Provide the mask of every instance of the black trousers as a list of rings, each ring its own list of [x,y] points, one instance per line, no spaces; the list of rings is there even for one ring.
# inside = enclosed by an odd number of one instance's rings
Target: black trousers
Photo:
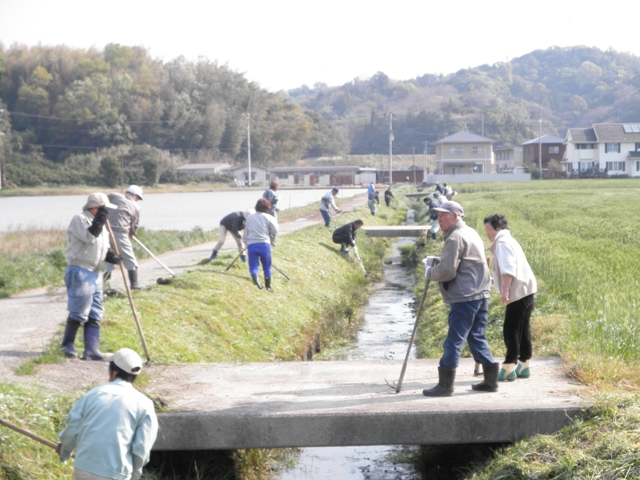
[[[504,363],[515,364],[519,358],[522,362],[529,360],[532,356],[532,346],[530,324],[530,319],[534,304],[534,295],[532,294],[507,305],[506,308],[503,332],[504,340],[507,351]]]

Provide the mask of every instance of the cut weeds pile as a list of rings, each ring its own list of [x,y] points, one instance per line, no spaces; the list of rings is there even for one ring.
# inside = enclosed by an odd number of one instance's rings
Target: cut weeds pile
[[[365,279],[356,261],[350,262],[331,241],[331,230],[319,225],[281,237],[272,252],[274,264],[292,279],[287,280],[277,272],[273,272],[273,293],[257,289],[250,280],[247,265],[238,262],[226,273],[225,268],[235,256],[234,252],[223,253],[213,262],[197,267],[167,284],[136,292],[135,303],[141,318],[150,355],[155,364],[160,366],[180,362],[215,362],[296,360],[308,357],[309,345],[321,344],[323,349],[356,333],[360,319],[359,309],[368,296],[368,283],[381,279],[381,264],[391,242],[379,239],[370,239],[361,233],[358,238],[359,250],[369,274]],[[53,440],[73,402],[84,392],[75,392],[68,397],[52,395],[46,388],[19,386],[0,382],[1,412],[6,419]],[[68,478],[72,466],[58,464],[52,451],[3,428],[0,432],[0,472],[7,478]],[[128,347],[143,353],[127,300],[123,298],[110,298],[106,302],[101,349],[106,352]],[[372,218],[365,207],[340,216],[338,222],[343,224],[361,217],[367,225],[398,224],[404,217],[403,202],[399,200],[393,209],[382,209],[378,216]],[[240,478],[259,478],[261,467],[256,465],[282,455],[266,450],[236,452],[235,464]],[[56,350],[61,338],[53,338],[49,359],[66,362]],[[171,476],[157,476],[150,469],[143,478],[178,478]],[[69,361],[63,368],[72,369],[77,361]],[[48,379],[38,377],[44,386]],[[153,375],[153,369],[147,369],[149,376]],[[144,382],[138,387],[144,391]]]

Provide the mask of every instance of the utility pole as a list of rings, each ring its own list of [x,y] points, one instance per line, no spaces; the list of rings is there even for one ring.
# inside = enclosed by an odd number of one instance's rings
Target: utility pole
[[[540,116],[539,121],[539,165],[540,175],[540,179],[541,181],[543,177],[542,170],[542,151],[541,132],[542,120]]]
[[[394,138],[393,135],[392,123],[393,119],[393,113],[390,113],[389,121],[390,119],[389,128],[389,187],[391,187],[392,183],[392,143]]]
[[[427,169],[427,141],[425,141],[423,161],[424,161],[424,176],[423,181],[426,181]]]
[[[411,147],[413,148],[413,172],[414,188],[417,186],[416,181],[416,173],[415,154],[415,147]]]
[[[250,113],[246,113],[247,119],[247,150],[248,172],[248,185],[251,186],[252,184],[251,160],[251,153],[250,130]]]

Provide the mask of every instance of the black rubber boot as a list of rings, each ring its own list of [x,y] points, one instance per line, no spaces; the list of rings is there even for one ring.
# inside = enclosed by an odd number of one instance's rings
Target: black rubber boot
[[[456,368],[452,368],[438,367],[439,381],[435,387],[423,390],[423,395],[433,397],[448,396],[452,396],[454,389],[453,385],[454,383],[456,372]]]
[[[265,283],[265,287],[268,292],[273,292],[273,290],[271,288],[271,277],[266,277],[265,275],[264,279]]]
[[[476,391],[491,392],[496,392],[498,389],[498,377],[500,369],[500,363],[492,363],[490,364],[482,364],[483,368],[484,380],[477,384],[472,384],[472,389]]]
[[[343,253],[348,253],[349,251],[346,245],[347,244],[341,244],[341,248],[340,252]]]
[[[255,285],[260,289],[264,288],[263,287],[259,279],[258,274],[252,274],[251,277]]]
[[[77,331],[81,324],[74,320],[69,317],[67,320],[63,337],[61,348],[67,358],[77,358],[77,354],[74,347],[75,338],[76,338]]]
[[[143,289],[142,288],[138,283],[138,274],[137,270],[128,270],[128,274],[130,283],[130,288],[133,290]]]
[[[430,234],[432,235],[432,239],[435,240],[436,240],[437,236],[437,234],[435,233]]]
[[[90,318],[84,327],[84,341],[85,347],[83,355],[83,360],[91,360],[102,361],[104,358],[99,349],[100,327],[100,322]]]

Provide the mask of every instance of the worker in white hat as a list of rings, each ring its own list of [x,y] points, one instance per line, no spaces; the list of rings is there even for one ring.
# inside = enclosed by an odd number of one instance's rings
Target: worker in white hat
[[[142,200],[143,191],[140,186],[134,185],[129,186],[124,195],[117,193],[110,193],[108,196],[110,202],[118,206],[117,210],[109,212],[108,220],[113,232],[118,247],[118,251],[127,270],[131,289],[138,289],[143,288],[139,285],[138,278],[138,263],[132,245],[131,240],[135,235],[137,231],[139,220],[139,206],[137,202]],[[107,282],[111,278],[111,273],[115,266],[110,263],[105,263],[104,281]]]
[[[59,441],[56,451],[63,462],[69,459],[75,449],[74,476],[75,480],[139,479],[144,465],[149,461],[151,449],[157,436],[158,424],[152,401],[132,386],[142,368],[142,359],[135,351],[123,347],[114,354],[109,365],[109,382],[94,388],[77,401],[67,416],[66,427],[59,435]]]

